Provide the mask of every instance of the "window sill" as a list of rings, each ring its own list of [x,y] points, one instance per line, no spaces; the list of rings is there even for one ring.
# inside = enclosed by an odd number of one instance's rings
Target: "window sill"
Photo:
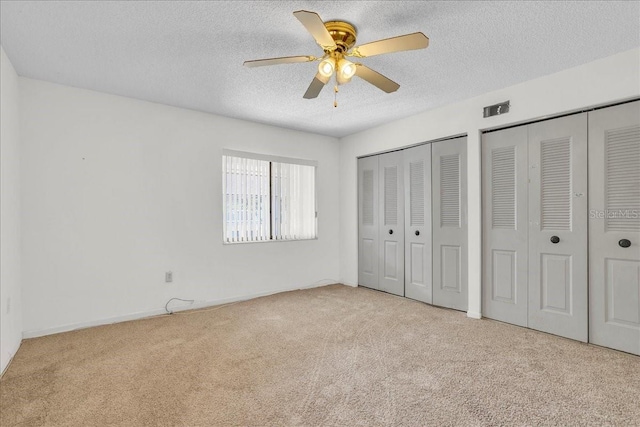
[[[234,245],[251,244],[274,243],[287,242],[298,242],[307,241],[318,240],[318,236],[313,238],[297,239],[277,239],[271,240],[253,241],[249,241],[229,242],[223,241],[223,245],[230,245],[230,246]]]

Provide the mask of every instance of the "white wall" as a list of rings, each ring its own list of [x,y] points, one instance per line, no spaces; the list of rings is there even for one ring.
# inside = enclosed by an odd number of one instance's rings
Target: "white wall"
[[[214,303],[339,280],[350,285],[357,284],[357,157],[453,135],[468,134],[469,236],[469,316],[480,317],[481,307],[480,131],[640,96],[640,48],[358,133],[341,140],[278,128],[22,78],[19,79],[21,108],[22,280],[24,336],[32,336],[162,312],[164,304],[171,297],[195,299],[199,304]],[[222,246],[221,178],[220,157],[223,148],[319,160],[319,240]],[[5,92],[18,93],[16,88],[5,91],[5,80],[16,81],[15,73],[4,73],[6,60],[3,52],[3,178],[5,158],[17,169],[18,156],[5,156],[5,127],[12,128],[5,116]],[[483,120],[482,106],[511,99],[510,114]],[[164,284],[164,271],[174,271],[174,284]],[[17,178],[11,191],[5,191],[3,179],[2,197],[17,193]],[[17,146],[16,128],[9,139]],[[19,254],[12,252],[13,263],[19,263]],[[4,297],[1,313],[7,312]]]
[[[429,111],[343,138],[340,149],[341,174],[340,178],[341,260],[341,281],[347,284],[357,284],[357,157],[364,155],[455,135],[468,134],[468,163],[469,297],[468,316],[479,318],[481,314],[481,237],[480,132],[485,129],[495,128],[614,102],[634,98],[640,96],[640,49],[634,49],[613,56],[447,106]],[[482,118],[483,107],[508,100],[512,101],[509,114],[486,119]]]
[[[4,371],[20,344],[22,336],[21,289],[21,262],[20,255],[21,235],[20,200],[20,146],[19,123],[19,94],[18,77],[4,50],[0,46],[0,210],[0,373]]]
[[[26,337],[162,312],[167,299],[177,297],[212,303],[338,281],[339,275],[339,146],[336,138],[315,135],[38,81],[21,78],[22,125],[23,267],[24,328]],[[318,160],[319,239],[308,241],[222,245],[221,153],[223,148],[314,160]],[[164,283],[164,273],[169,270],[174,272],[174,283]]]

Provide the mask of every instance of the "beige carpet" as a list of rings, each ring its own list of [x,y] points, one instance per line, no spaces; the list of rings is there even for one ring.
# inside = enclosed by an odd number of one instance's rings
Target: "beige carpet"
[[[171,426],[294,425],[316,426],[439,425],[638,425],[640,421],[640,358],[489,320],[469,320],[464,313],[434,307],[366,289],[335,285],[316,289],[285,293],[217,308],[87,329],[25,341],[0,383],[1,425],[121,426]]]

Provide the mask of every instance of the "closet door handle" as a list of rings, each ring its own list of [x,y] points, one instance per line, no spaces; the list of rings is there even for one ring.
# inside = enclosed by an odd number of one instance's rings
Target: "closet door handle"
[[[390,235],[393,234],[393,230],[391,228],[388,232]]]
[[[631,244],[630,240],[626,239],[621,239],[618,243],[620,247],[625,248],[627,248],[631,246]]]
[[[417,236],[421,235],[420,234],[420,233],[417,229],[415,232],[416,237]]]
[[[560,238],[557,236],[552,236],[550,239],[550,241],[554,244],[556,244],[560,242]]]

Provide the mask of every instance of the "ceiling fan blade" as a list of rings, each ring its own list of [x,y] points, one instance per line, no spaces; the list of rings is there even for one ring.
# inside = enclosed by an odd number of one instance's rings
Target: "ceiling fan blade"
[[[317,97],[323,88],[327,83],[329,81],[329,77],[325,77],[318,73],[317,73],[307,90],[303,97],[303,98],[308,99],[312,99]]]
[[[387,93],[395,92],[400,86],[400,85],[379,73],[361,64],[357,64],[355,75],[363,79]]]
[[[317,13],[303,10],[301,10],[293,13],[296,18],[301,22],[316,41],[324,50],[335,50],[337,46],[325,26],[323,21]]]
[[[272,58],[256,60],[245,61],[242,65],[249,67],[255,67],[273,65],[288,63],[295,63],[310,62],[319,59],[314,56],[291,56],[289,57],[284,57]]]
[[[428,47],[430,39],[420,32],[404,35],[368,43],[361,46],[356,46],[347,56],[364,57],[368,57],[383,54],[409,50],[422,49]]]

